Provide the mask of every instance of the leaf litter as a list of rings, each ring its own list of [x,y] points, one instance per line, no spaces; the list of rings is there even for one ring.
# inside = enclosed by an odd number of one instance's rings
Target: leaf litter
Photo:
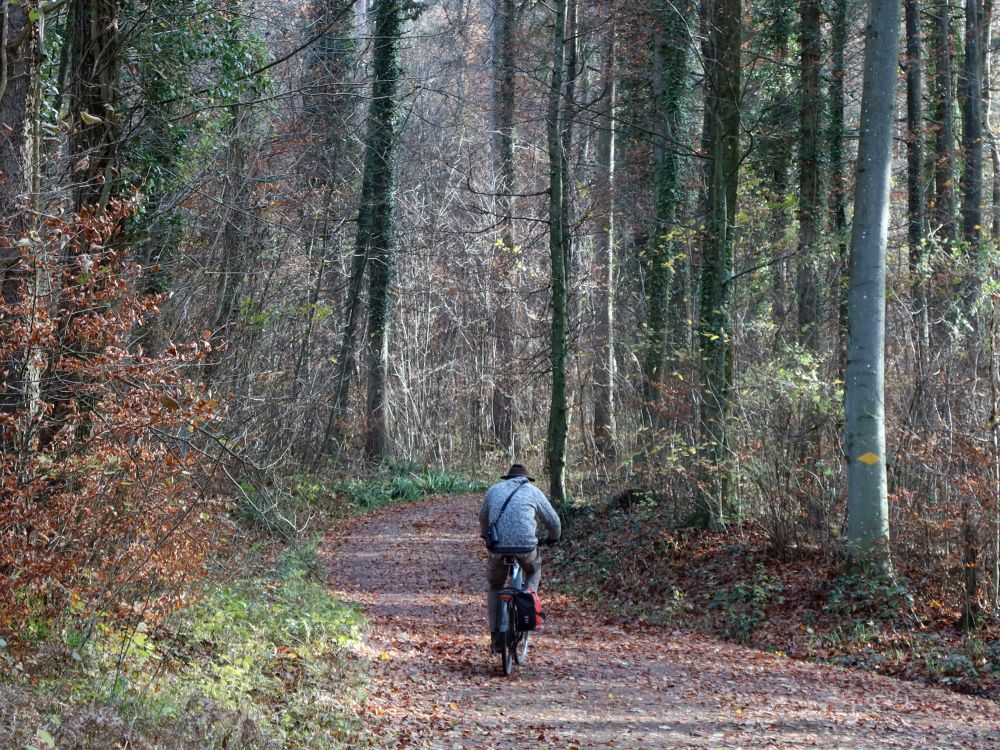
[[[999,748],[1000,704],[865,672],[799,661],[679,630],[615,620],[582,601],[547,591],[544,576],[541,594],[549,616],[544,629],[532,637],[527,661],[509,678],[502,676],[498,657],[489,652],[485,620],[484,551],[476,529],[477,496],[443,498],[380,510],[338,527],[329,537],[326,558],[333,595],[363,607],[371,626],[362,654],[369,662],[369,695],[360,705],[372,746],[388,748],[775,748]]]

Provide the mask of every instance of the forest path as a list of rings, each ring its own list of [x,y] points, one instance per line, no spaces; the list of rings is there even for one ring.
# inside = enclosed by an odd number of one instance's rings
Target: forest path
[[[543,576],[542,593],[549,619],[544,629],[532,637],[527,662],[506,679],[499,670],[499,658],[489,653],[485,622],[484,553],[476,522],[480,498],[465,496],[384,509],[349,522],[332,533],[326,553],[331,586],[336,596],[362,605],[372,625],[363,653],[371,660],[371,683],[361,711],[379,746],[405,748],[928,748],[1000,748],[1000,704],[866,673],[804,663],[683,632],[618,626],[567,597],[547,595]]]

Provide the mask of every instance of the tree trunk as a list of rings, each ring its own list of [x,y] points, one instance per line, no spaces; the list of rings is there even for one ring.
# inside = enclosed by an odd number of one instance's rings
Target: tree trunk
[[[678,241],[674,236],[678,227],[678,207],[681,201],[680,188],[680,160],[677,147],[683,136],[685,88],[687,84],[689,39],[684,11],[673,4],[658,4],[654,6],[654,35],[652,83],[656,122],[652,148],[654,189],[654,226],[648,249],[642,255],[647,291],[647,317],[644,335],[643,381],[644,421],[649,428],[656,423],[668,337],[672,337],[671,350],[680,345],[677,330],[667,330],[672,318],[687,316],[671,316],[677,270]]]
[[[848,245],[846,204],[847,200],[844,175],[845,155],[845,105],[844,80],[846,73],[846,49],[848,33],[848,0],[834,0],[831,16],[832,67],[829,94],[831,113],[829,138],[831,227],[837,246],[838,270],[837,279],[838,379],[843,381],[845,376],[848,332],[847,314],[848,284]]]
[[[884,413],[884,372],[886,251],[889,216],[889,199],[900,11],[899,0],[870,0],[865,48],[863,88],[850,261],[849,329],[845,414],[845,448],[848,465],[848,553],[853,562],[872,562],[885,574],[891,571],[887,492]]]
[[[218,283],[216,294],[216,308],[212,321],[212,337],[226,337],[234,326],[245,270],[245,246],[248,235],[246,224],[250,209],[249,171],[250,165],[248,127],[249,112],[247,107],[235,104],[230,106],[231,119],[228,134],[228,153],[226,159],[226,176],[220,201],[223,213],[218,243],[220,256],[217,267]]]
[[[789,179],[789,166],[794,144],[794,132],[789,126],[793,111],[787,99],[792,86],[787,64],[788,59],[792,9],[788,3],[780,2],[769,5],[768,27],[775,61],[772,89],[768,103],[769,118],[768,122],[769,134],[762,145],[764,154],[762,161],[767,165],[772,234],[774,238],[770,269],[770,287],[771,317],[778,345],[784,344],[787,309],[788,262],[782,255],[785,251],[783,240],[791,219],[788,201],[790,184]]]
[[[936,136],[935,141],[935,150],[933,215],[934,227],[942,241],[946,243],[954,241],[956,237],[955,217],[956,213],[954,151],[953,73],[952,68],[951,19],[948,0],[941,0],[937,8],[937,14],[933,19],[935,28],[934,43],[935,64],[933,83],[933,117]]]
[[[495,180],[497,225],[496,242],[499,261],[499,284],[501,293],[509,292],[513,270],[515,247],[513,214],[514,206],[513,192],[515,171],[514,145],[515,81],[513,39],[515,21],[514,0],[493,0],[493,21],[491,43],[492,67],[491,94],[491,143]],[[515,451],[514,394],[516,386],[509,367],[514,353],[512,308],[501,300],[496,306],[494,321],[497,365],[492,400],[492,420],[494,440],[512,455]]]
[[[547,134],[550,185],[549,192],[549,242],[551,269],[552,301],[551,346],[550,358],[552,383],[550,409],[547,434],[547,458],[552,502],[558,505],[565,501],[565,453],[568,425],[566,382],[566,359],[568,346],[567,293],[567,240],[564,213],[563,157],[561,137],[561,111],[560,102],[563,85],[566,0],[555,0],[552,45],[552,68],[548,95]]]
[[[28,3],[2,2],[3,17],[0,21],[0,44],[5,53],[0,57],[0,218],[0,282],[3,303],[14,306],[22,302],[26,284],[28,294],[36,296],[43,291],[45,268],[37,268],[35,273],[22,261],[22,243],[31,241],[29,236],[36,223],[31,211],[39,128],[37,117],[41,61],[36,25],[30,20]],[[30,351],[23,360],[0,361],[0,369],[6,370],[5,387],[0,392],[0,413],[11,412],[27,404],[30,412],[36,412],[40,397],[36,386],[41,370],[34,363],[36,359]],[[10,437],[6,433],[0,439],[0,455],[10,448]],[[27,250],[37,252],[38,248],[30,244]]]
[[[598,225],[596,249],[597,297],[597,325],[595,347],[594,404],[594,437],[597,450],[605,461],[613,461],[616,454],[617,433],[615,415],[615,379],[616,367],[614,325],[615,300],[614,296],[615,244],[614,238],[615,220],[614,212],[615,160],[615,112],[617,88],[615,59],[616,49],[616,27],[612,17],[603,44],[604,72],[603,89],[600,95],[597,111],[600,132],[597,145],[597,169],[595,189],[595,212]]]
[[[368,288],[368,336],[366,348],[368,367],[366,414],[365,454],[369,459],[382,460],[388,457],[388,429],[386,409],[386,388],[390,317],[390,291],[395,262],[394,253],[394,178],[396,151],[396,127],[400,70],[400,39],[403,22],[402,0],[380,0],[375,4],[374,77],[368,123],[364,183],[370,189],[362,194],[363,203],[359,212],[357,245],[367,249],[369,281]]]
[[[966,0],[964,73],[962,83],[962,135],[963,167],[960,184],[962,199],[962,232],[970,253],[978,259],[983,217],[982,204],[983,160],[982,57],[982,0]],[[970,289],[973,304],[978,294],[979,284],[977,271],[973,270],[973,282]]]
[[[1000,145],[991,123],[991,102],[992,38],[993,0],[985,0],[984,5],[983,30],[983,91],[984,127],[988,141],[992,166],[991,193],[991,238],[995,244],[1000,244]]]
[[[30,7],[25,3],[6,1],[2,3],[3,14],[0,44],[7,50],[0,60],[0,124],[3,134],[0,144],[0,229],[10,241],[0,243],[0,286],[3,302],[14,305],[18,300],[20,286],[25,280],[17,240],[26,237],[35,222],[27,209],[31,200],[34,144],[38,137],[38,127],[32,116],[32,104],[40,63],[36,28],[29,18]],[[17,39],[23,39],[15,48],[11,46]]]
[[[103,210],[111,194],[112,186],[117,175],[115,167],[118,137],[114,111],[117,88],[119,56],[118,19],[119,0],[72,0],[69,25],[73,37],[69,106],[74,127],[70,134],[69,145],[74,183],[74,209],[78,211],[94,203]]]
[[[731,412],[732,352],[730,309],[732,296],[733,238],[738,170],[740,159],[740,62],[742,10],[740,0],[715,0],[708,10],[709,52],[706,58],[708,93],[706,122],[709,128],[709,173],[703,258],[700,323],[701,365],[701,449],[702,483],[709,524],[714,527],[724,527],[735,513],[731,473],[729,421]]]
[[[907,163],[908,207],[908,235],[911,302],[915,327],[918,357],[918,377],[922,377],[929,344],[929,319],[927,305],[926,245],[924,236],[925,216],[925,202],[923,184],[924,157],[923,148],[922,73],[921,65],[922,51],[919,0],[904,0],[906,37]]]
[[[801,0],[800,65],[799,213],[799,238],[796,286],[798,339],[807,350],[816,350],[820,344],[818,340],[820,313],[817,252],[819,240],[821,195],[819,146],[821,104],[820,95],[820,62],[822,50],[821,27],[821,10],[819,0]]]
[[[336,361],[334,403],[328,419],[323,442],[323,454],[329,455],[333,454],[337,444],[342,440],[344,421],[347,415],[349,403],[351,382],[354,376],[358,319],[361,307],[361,295],[368,262],[368,248],[357,244],[352,255],[347,294],[344,305],[344,324]],[[364,217],[359,213],[359,223]],[[362,207],[365,199],[362,193]],[[360,236],[361,228],[360,222],[358,232]]]

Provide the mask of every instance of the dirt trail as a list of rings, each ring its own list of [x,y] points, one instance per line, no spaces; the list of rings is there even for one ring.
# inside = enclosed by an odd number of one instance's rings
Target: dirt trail
[[[581,603],[541,590],[550,620],[532,640],[528,660],[510,679],[501,675],[498,657],[489,654],[483,588],[483,551],[475,521],[480,498],[462,496],[384,510],[351,522],[332,535],[328,553],[331,586],[337,596],[363,605],[372,625],[365,653],[371,660],[371,696],[361,708],[386,747],[415,748],[891,748],[1000,748],[1000,704],[870,674],[804,663],[679,632],[621,627],[588,613]]]

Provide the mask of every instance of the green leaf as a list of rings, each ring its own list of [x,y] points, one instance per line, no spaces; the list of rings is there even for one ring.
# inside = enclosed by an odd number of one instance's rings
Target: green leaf
[[[51,733],[43,728],[39,728],[36,732],[36,738],[40,740],[45,745],[50,748],[55,748],[55,740]]]

